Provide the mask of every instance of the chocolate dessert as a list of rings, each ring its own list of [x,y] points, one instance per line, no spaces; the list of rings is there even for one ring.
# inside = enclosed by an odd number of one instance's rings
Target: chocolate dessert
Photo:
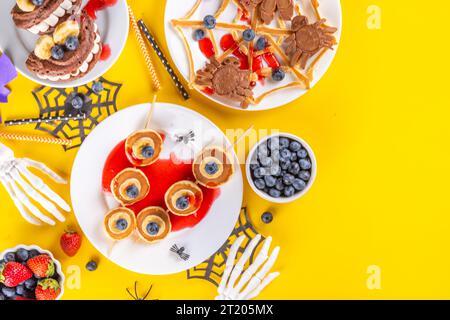
[[[67,20],[75,13],[79,10],[82,0],[17,0],[16,3],[11,12],[12,18],[15,24],[18,28],[25,29],[35,34],[40,34],[40,35],[52,33],[57,25]]]
[[[210,147],[204,149],[196,158],[193,163],[193,173],[199,184],[200,184],[208,188],[217,188],[227,182],[234,173],[234,166],[228,154],[223,150],[217,147]]]
[[[110,211],[105,217],[104,222],[104,227],[105,231],[109,237],[113,240],[122,240],[126,238],[133,232],[136,227],[136,219],[135,215],[133,211],[127,208],[120,207]]]
[[[43,35],[38,40],[34,52],[30,54],[26,62],[26,67],[40,78],[52,81],[70,81],[82,77],[94,67],[100,58],[102,46],[100,37],[97,26],[92,18],[83,12],[79,18],[79,22],[76,20],[70,19],[58,25],[55,29],[52,35]]]
[[[169,215],[163,208],[159,207],[149,207],[144,209],[138,214],[137,219],[137,227],[138,233],[142,240],[151,243],[159,241],[163,239],[170,233],[171,229],[171,224],[170,220]]]
[[[127,168],[118,173],[111,182],[111,191],[114,197],[117,201],[123,205],[130,205],[144,199],[147,195],[150,189],[150,185],[148,180],[144,173],[138,169]]]
[[[179,181],[171,186],[166,192],[165,197],[165,201],[166,205],[171,212],[176,215],[182,216],[186,216],[191,215],[197,212],[201,205],[203,200],[203,193],[201,189],[194,183],[190,181]]]

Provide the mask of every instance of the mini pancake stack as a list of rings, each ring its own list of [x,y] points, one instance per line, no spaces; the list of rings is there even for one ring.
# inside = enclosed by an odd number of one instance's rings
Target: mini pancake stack
[[[71,19],[59,24],[55,29],[52,35],[44,35],[39,38],[37,42],[33,53],[30,54],[26,62],[27,68],[34,73],[40,78],[52,81],[71,81],[83,76],[91,70],[96,64],[100,58],[102,48],[101,41],[97,26],[93,20],[84,12],[75,20]]]
[[[35,34],[40,34],[40,35],[52,33],[58,24],[68,20],[73,14],[79,10],[82,0],[17,0],[16,3],[11,12],[12,17],[15,24],[18,28],[25,29]]]

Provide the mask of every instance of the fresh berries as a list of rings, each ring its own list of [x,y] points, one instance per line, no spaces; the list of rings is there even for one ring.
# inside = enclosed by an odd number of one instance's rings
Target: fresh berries
[[[60,241],[60,245],[63,251],[70,257],[74,256],[77,253],[81,246],[82,239],[80,235],[76,232],[68,231],[61,236]]]
[[[267,39],[264,37],[260,37],[257,41],[255,45],[255,49],[258,51],[264,50],[267,46],[268,44]]]
[[[15,253],[11,252],[9,252],[4,255],[4,260],[7,262],[12,262],[16,261],[16,258]]]
[[[87,270],[93,272],[91,271],[95,271],[98,267],[97,263],[94,261],[93,260],[89,261],[86,265],[86,268]]]
[[[210,29],[214,29],[216,25],[216,19],[215,17],[211,15],[208,15],[204,17],[203,21],[205,28]]]
[[[252,29],[245,29],[243,33],[243,37],[244,41],[250,42],[254,40],[256,36],[256,35],[255,31]]]
[[[70,51],[75,51],[79,46],[79,42],[78,37],[74,36],[71,36],[67,38],[65,42],[65,48]]]
[[[32,3],[36,6],[41,6],[43,4],[44,0],[32,0]]]
[[[265,212],[261,215],[261,219],[263,223],[267,224],[272,222],[273,220],[273,214],[270,212],[267,211]]]
[[[196,29],[193,34],[193,38],[195,41],[199,41],[205,38],[206,34],[204,30],[202,29]]]
[[[141,150],[141,154],[145,159],[149,159],[149,158],[153,157],[154,153],[155,152],[153,147],[151,146],[144,146]]]
[[[115,224],[117,229],[121,231],[123,231],[127,229],[128,225],[128,223],[126,219],[118,219]]]
[[[53,276],[55,272],[55,266],[53,260],[48,255],[44,254],[43,254],[28,260],[27,263],[28,268],[30,269],[37,278],[44,278]]]
[[[72,107],[77,110],[81,109],[83,107],[84,103],[83,99],[80,95],[76,95],[72,98],[71,103]]]
[[[4,284],[5,286],[10,288],[15,287],[33,276],[32,272],[25,266],[20,263],[16,262],[6,262],[0,266],[0,282]]]
[[[285,76],[285,72],[281,69],[279,68],[272,70],[272,79],[275,81],[280,81],[284,80]]]
[[[135,185],[131,185],[126,188],[126,194],[129,198],[133,199],[137,198],[139,194],[139,190],[137,186]]]
[[[19,248],[16,253],[16,257],[18,262],[24,262],[28,260],[29,258],[29,254],[27,250],[23,248]]]
[[[103,85],[101,81],[97,81],[92,84],[92,89],[94,93],[98,94],[102,92],[104,90]]]
[[[36,299],[39,300],[56,300],[59,295],[61,291],[61,289],[59,283],[54,279],[49,278],[41,280],[40,280],[37,285],[35,292]]]
[[[219,168],[217,163],[213,161],[209,162],[205,165],[205,170],[207,174],[212,175],[216,174],[218,172]]]
[[[158,224],[153,222],[151,222],[146,226],[146,230],[148,233],[149,234],[153,236],[158,234],[159,230],[160,229]]]
[[[58,60],[62,60],[64,57],[65,52],[64,51],[63,47],[59,45],[56,45],[52,47],[51,51],[51,55],[53,59]]]
[[[185,196],[180,196],[176,201],[176,207],[181,210],[184,210],[189,207],[189,198]]]
[[[33,277],[29,279],[24,282],[25,288],[30,290],[34,290],[37,284],[37,282],[36,278]]]

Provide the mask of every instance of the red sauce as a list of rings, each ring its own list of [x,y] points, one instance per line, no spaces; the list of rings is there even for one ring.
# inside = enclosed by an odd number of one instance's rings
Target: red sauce
[[[239,20],[247,22],[250,24],[251,23],[249,11],[245,10],[240,9],[242,8],[238,8],[238,12],[241,13],[241,19]]]
[[[89,0],[84,9],[91,18],[96,19],[97,17],[96,15],[97,11],[103,10],[107,8],[108,7],[115,5],[117,2],[117,0]]]
[[[280,64],[277,58],[273,53],[269,52],[262,54],[264,60],[268,65],[270,67],[273,69],[276,69],[280,67]]]
[[[128,207],[136,213],[149,206],[159,206],[167,209],[165,204],[164,197],[166,190],[174,183],[178,181],[185,180],[195,181],[192,171],[192,165],[191,161],[185,162],[179,161],[173,153],[169,159],[161,159],[149,166],[140,168],[148,178],[150,183],[150,191],[146,198],[135,204]],[[170,214],[172,226],[172,230],[175,231],[195,226],[205,217],[214,202],[220,194],[220,189],[209,189],[202,187],[203,195],[203,201],[201,206],[196,214],[185,217],[178,216]],[[122,141],[112,150],[105,163],[103,171],[102,184],[104,191],[111,192],[110,188],[110,184],[113,178],[121,171],[126,168],[134,166],[129,161],[125,153],[125,141]]]
[[[102,61],[106,61],[111,55],[111,50],[110,46],[106,44],[102,44],[102,49],[100,57],[101,62]]]
[[[209,58],[215,55],[215,50],[212,41],[208,38],[206,37],[201,40],[198,41],[201,52],[208,58]]]
[[[202,89],[202,92],[208,95],[213,95],[215,91],[214,90],[214,89],[210,87],[206,87]]]
[[[249,65],[248,56],[244,53],[242,51],[238,46],[236,42],[231,34],[226,34],[221,38],[220,42],[220,46],[223,51],[226,51],[230,49],[235,48],[233,51],[233,55],[239,59],[241,64],[240,65],[241,70],[249,70]],[[259,55],[253,58],[252,67],[253,72],[259,71],[262,67],[262,59]]]

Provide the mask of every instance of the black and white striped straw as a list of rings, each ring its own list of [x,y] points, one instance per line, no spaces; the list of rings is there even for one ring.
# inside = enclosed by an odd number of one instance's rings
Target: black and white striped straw
[[[85,120],[86,118],[86,114],[81,114],[74,116],[70,115],[66,116],[42,117],[36,118],[26,118],[22,119],[8,120],[4,122],[5,126],[12,126],[25,125],[39,123],[46,123],[58,121],[70,121]]]

